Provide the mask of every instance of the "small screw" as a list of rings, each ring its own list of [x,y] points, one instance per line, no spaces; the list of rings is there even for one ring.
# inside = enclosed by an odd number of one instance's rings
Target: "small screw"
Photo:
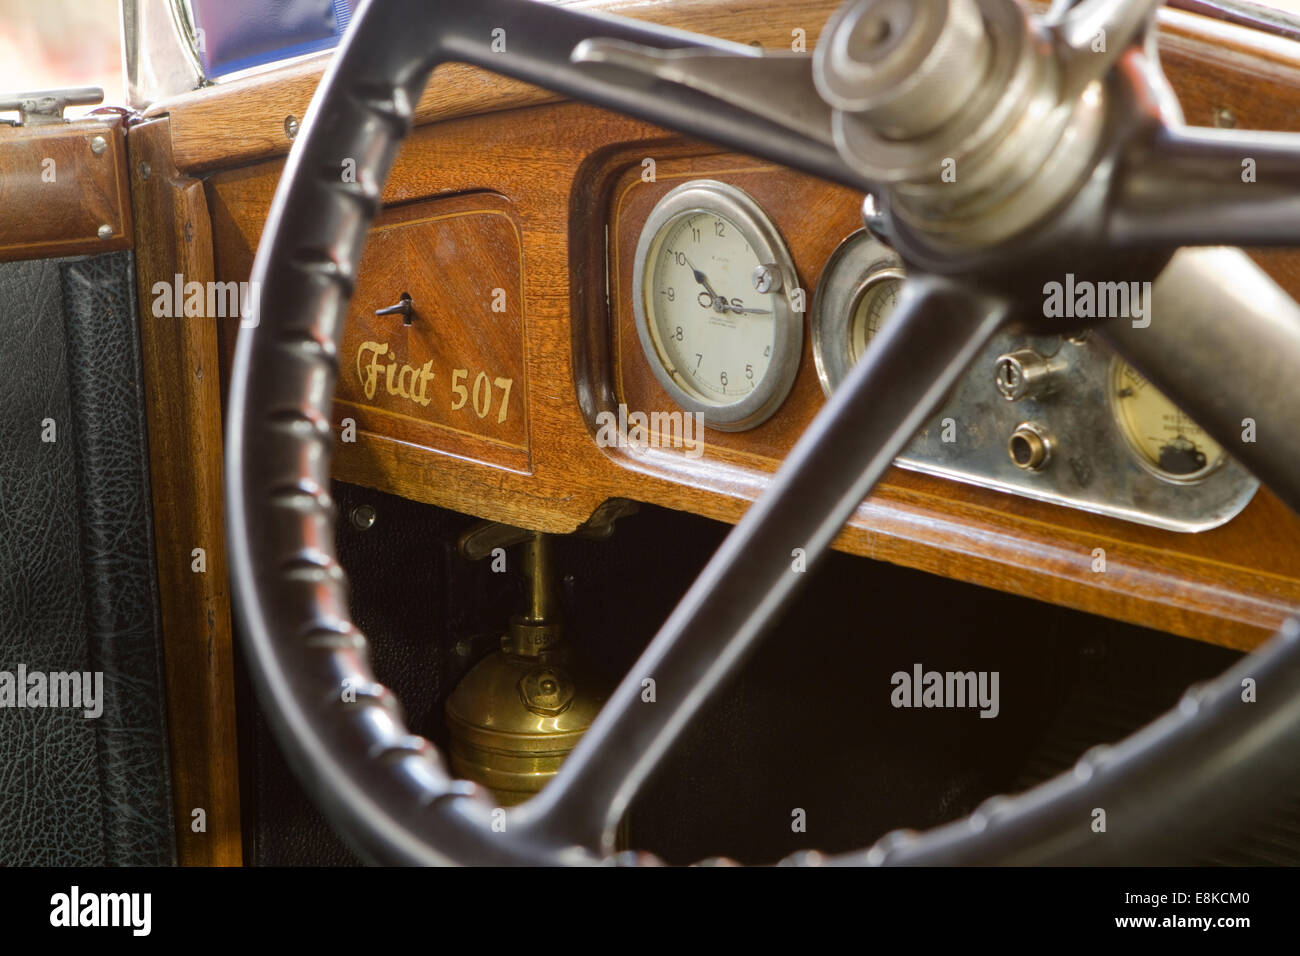
[[[297,117],[290,115],[284,120],[284,129],[287,136],[291,140],[296,138],[300,128],[300,123]]]
[[[151,169],[150,164],[146,161],[141,161],[138,165],[138,171],[141,179],[148,179],[151,174]]]
[[[368,530],[374,526],[377,516],[375,508],[367,503],[356,507],[351,511],[350,518],[352,524],[357,530],[364,531]]]
[[[102,224],[98,227],[97,234],[98,238],[105,241],[111,239],[114,234],[113,228],[107,224]]]
[[[769,263],[758,266],[753,270],[752,277],[754,286],[757,291],[764,294],[779,291],[782,285],[780,270],[775,264]]]
[[[465,640],[458,640],[455,645],[454,650],[457,656],[465,657],[469,655],[471,648],[469,642]]]
[[[1214,118],[1214,126],[1221,128],[1235,128],[1237,121],[1235,115],[1232,110],[1225,108],[1219,108],[1215,111]]]
[[[90,142],[90,148],[95,155],[102,155],[106,150],[108,145],[103,136],[94,136]]]

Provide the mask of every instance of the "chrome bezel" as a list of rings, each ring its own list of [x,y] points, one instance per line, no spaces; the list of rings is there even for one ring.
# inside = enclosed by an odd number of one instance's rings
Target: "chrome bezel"
[[[720,431],[739,431],[755,427],[770,417],[786,399],[797,375],[803,344],[803,317],[793,309],[789,293],[799,286],[793,263],[779,231],[757,202],[739,188],[713,180],[693,180],[671,190],[660,199],[648,216],[637,243],[633,275],[633,306],[636,326],[642,349],[658,382],[682,409],[702,414],[705,425]],[[688,389],[675,378],[652,321],[653,297],[645,290],[649,266],[670,226],[679,219],[698,212],[725,218],[739,228],[761,263],[775,263],[781,272],[782,288],[772,295],[774,327],[772,354],[768,367],[751,392],[732,403],[718,403]]]
[[[821,387],[828,398],[852,368],[851,341],[853,321],[862,300],[873,287],[887,280],[901,280],[905,278],[902,260],[895,252],[864,228],[846,237],[831,254],[822,272],[813,301],[811,317],[811,333],[814,358]]]

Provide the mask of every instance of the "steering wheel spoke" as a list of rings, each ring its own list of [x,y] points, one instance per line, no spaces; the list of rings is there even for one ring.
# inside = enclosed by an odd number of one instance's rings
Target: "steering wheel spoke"
[[[1300,305],[1239,248],[1182,248],[1171,260],[1152,286],[1153,303],[1146,323],[1107,322],[1097,331],[1231,454],[1267,484],[1295,510],[1300,513],[1300,496],[1288,476],[1300,475],[1300,443],[1294,439],[1294,428],[1300,420],[1300,392],[1294,385],[1300,378]],[[1211,366],[1200,357],[1214,356]]]
[[[1118,247],[1168,248],[1195,245],[1234,245],[1257,246],[1300,245],[1300,133],[1248,131],[1175,126],[1160,129],[1152,141],[1134,147],[1119,173],[1108,230],[1110,240]]]
[[[813,91],[809,56],[767,54],[750,46],[645,23],[541,4],[533,0],[477,0],[442,4],[456,13],[440,21],[435,49],[438,60],[469,63],[734,149],[867,192],[874,184],[839,157],[829,131],[829,115]],[[414,18],[433,20],[427,10]]]
[[[1153,23],[1155,15],[1164,0],[1057,0],[1047,18],[1063,46],[1067,77],[1075,89],[1081,91],[1088,83],[1105,75],[1130,44],[1140,40]]]
[[[747,511],[616,691],[547,789],[518,811],[525,825],[553,840],[565,836],[598,851],[609,851],[615,826],[639,787],[679,735],[805,580],[804,563],[810,570],[867,494],[1006,317],[1006,305],[997,299],[976,296],[941,278],[919,277],[910,281],[894,314],[864,356],[796,444],[763,496]],[[646,687],[654,686],[654,703],[646,701]]]

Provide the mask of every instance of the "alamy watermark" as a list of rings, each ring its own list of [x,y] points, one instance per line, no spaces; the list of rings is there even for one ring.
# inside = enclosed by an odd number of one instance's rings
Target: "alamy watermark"
[[[239,282],[232,281],[184,282],[182,274],[177,273],[171,282],[159,280],[151,288],[154,298],[151,308],[152,315],[157,318],[201,317],[206,318],[241,318],[241,328],[257,324],[253,315],[253,304],[258,295],[260,283],[255,280]]]
[[[629,412],[626,405],[620,404],[617,411],[600,411],[596,417],[596,442],[599,447],[628,447],[639,450],[651,447],[684,449],[687,458],[696,459],[701,457],[704,449],[703,432],[703,414],[678,411],[648,413],[640,411]]]
[[[1043,286],[1044,299],[1043,314],[1045,318],[1120,319],[1131,319],[1133,328],[1147,328],[1151,323],[1152,282],[1095,282],[1087,280],[1077,280],[1073,273],[1068,273],[1064,282],[1051,281]]]
[[[897,671],[891,677],[891,705],[896,708],[980,708],[980,718],[996,718],[1000,712],[999,691],[999,672],[976,671],[952,672],[924,671],[921,663],[916,663],[911,672]]]
[[[68,893],[57,893],[51,896],[50,925],[57,928],[104,927],[130,928],[134,936],[149,936],[151,931],[151,893],[145,892],[100,893],[82,892],[79,886],[72,885]]]
[[[16,671],[0,671],[0,708],[82,708],[84,718],[99,718],[103,712],[103,672],[58,672],[28,671],[25,664],[18,664]]]

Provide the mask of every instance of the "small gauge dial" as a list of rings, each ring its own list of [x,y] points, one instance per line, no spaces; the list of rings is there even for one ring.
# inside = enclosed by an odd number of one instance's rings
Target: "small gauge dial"
[[[901,259],[895,252],[863,228],[851,234],[834,250],[822,270],[814,298],[810,323],[814,358],[823,390],[828,397],[865,353],[871,341],[889,321],[895,310],[904,287],[905,275]]]
[[[1111,402],[1119,427],[1142,465],[1157,476],[1170,481],[1187,482],[1200,480],[1218,468],[1226,458],[1224,449],[1135,369],[1122,361],[1116,359],[1111,370]]]
[[[787,286],[795,283],[792,263],[775,227],[751,198],[736,188],[710,181],[694,181],[671,191],[655,206],[643,230],[634,267],[635,313],[642,344],[656,377],[680,406],[703,414],[707,424],[725,431],[753,427],[769,416],[784,399],[793,382],[801,349],[802,323],[789,304]]]
[[[888,320],[896,306],[903,282],[903,274],[896,270],[884,270],[871,276],[864,286],[855,306],[850,325],[849,357],[855,364],[864,353],[867,346]]]

